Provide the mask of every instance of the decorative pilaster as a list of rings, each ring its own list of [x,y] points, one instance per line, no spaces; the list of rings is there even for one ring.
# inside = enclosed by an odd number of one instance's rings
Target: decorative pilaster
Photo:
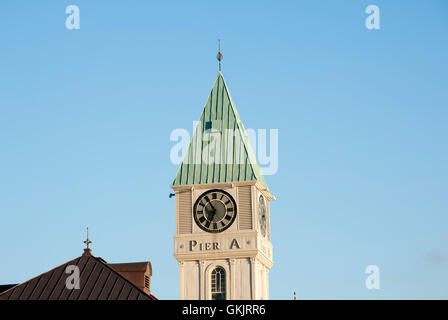
[[[184,290],[185,286],[184,279],[184,262],[179,262],[179,267],[180,281],[179,292],[180,300],[183,300],[185,296],[185,292]]]
[[[264,265],[260,265],[261,281],[262,285],[261,290],[261,295],[262,293],[261,299],[266,300],[264,299],[268,299],[267,295],[267,287],[266,278],[267,270]]]
[[[236,268],[235,270],[236,259],[230,259],[230,298],[231,300],[235,300],[236,298],[236,291],[235,293],[236,287]]]
[[[205,276],[206,278],[205,271],[205,263],[207,263],[203,260],[200,260],[199,263],[200,280],[199,281],[199,294],[200,300],[206,300],[206,285]]]
[[[269,269],[267,268],[265,268],[265,291],[266,289],[265,299],[269,299]]]
[[[251,273],[252,293],[251,298],[252,300],[256,300],[258,299],[258,295],[257,291],[258,287],[257,284],[258,280],[257,271],[258,270],[257,266],[258,262],[256,259],[257,258],[250,258],[251,268]]]

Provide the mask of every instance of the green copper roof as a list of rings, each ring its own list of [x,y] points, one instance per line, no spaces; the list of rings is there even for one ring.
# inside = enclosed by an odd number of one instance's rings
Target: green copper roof
[[[243,125],[231,97],[223,76],[219,73],[201,115],[190,143],[188,151],[181,165],[173,182],[174,186],[183,185],[236,182],[251,181],[256,180],[267,189],[265,180],[261,173]]]

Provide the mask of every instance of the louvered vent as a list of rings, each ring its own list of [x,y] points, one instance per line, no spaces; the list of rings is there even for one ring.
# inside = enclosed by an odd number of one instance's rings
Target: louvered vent
[[[146,289],[147,288],[149,291],[150,289],[150,280],[149,276],[145,275],[145,279],[144,284]]]
[[[251,186],[243,186],[238,188],[238,204],[237,213],[239,224],[239,230],[245,230],[252,229],[252,221],[251,198]]]
[[[181,191],[176,194],[176,198],[178,199],[178,234],[188,234],[192,232],[192,206],[191,191]]]

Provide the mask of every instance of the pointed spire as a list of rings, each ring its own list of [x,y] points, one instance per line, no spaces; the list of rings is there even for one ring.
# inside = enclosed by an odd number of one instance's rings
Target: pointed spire
[[[92,242],[89,238],[89,229],[87,226],[87,236],[85,241],[84,242],[86,245],[86,249],[85,247],[83,256],[91,256],[91,248],[90,250],[89,246]]]
[[[221,72],[221,62],[223,58],[223,56],[220,49],[220,39],[218,39],[218,50],[217,59],[219,62],[219,72]]]
[[[258,164],[247,134],[239,116],[221,72],[219,72],[196,127],[195,127],[188,150],[172,184],[173,186],[218,183],[230,183],[256,181],[268,191],[268,187]],[[213,130],[214,137],[220,136],[220,144],[215,143],[210,148],[206,147],[211,136],[209,130]]]

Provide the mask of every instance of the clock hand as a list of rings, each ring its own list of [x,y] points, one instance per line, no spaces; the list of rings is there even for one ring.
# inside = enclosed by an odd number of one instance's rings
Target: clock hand
[[[216,213],[216,209],[213,205],[211,201],[209,203],[212,209],[212,216],[210,221],[213,220],[214,217]]]
[[[216,210],[213,205],[211,201],[209,203],[212,208],[215,213],[216,211]]]
[[[212,216],[211,217],[210,221],[214,221],[213,220],[216,214],[216,208],[213,212]]]
[[[206,226],[208,228],[213,220],[216,213],[216,210],[213,210],[212,216],[209,218],[211,219],[207,219]]]
[[[216,210],[211,203],[212,202],[208,202],[207,206],[208,205],[210,205],[211,209],[206,206],[205,209],[205,210],[207,214],[206,218],[209,222],[210,221],[213,219],[216,212]],[[211,218],[210,216],[211,213]]]

